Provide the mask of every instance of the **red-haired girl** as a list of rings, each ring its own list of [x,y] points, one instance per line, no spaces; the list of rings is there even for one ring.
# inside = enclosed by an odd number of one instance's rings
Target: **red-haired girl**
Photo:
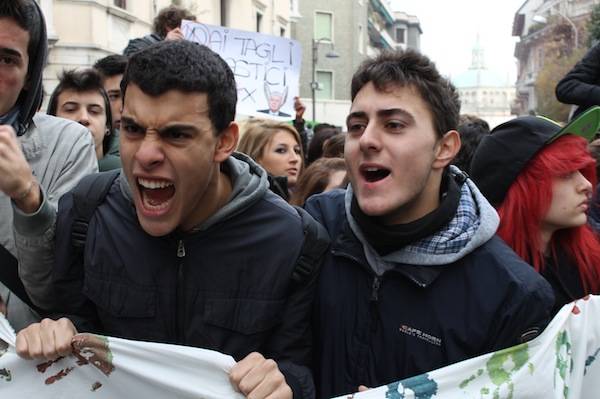
[[[530,116],[514,119],[495,128],[490,136],[485,138],[475,153],[471,167],[471,174],[482,192],[497,209],[500,219],[500,224],[497,233],[517,254],[544,276],[553,287],[556,299],[555,312],[563,305],[588,294],[600,292],[600,241],[587,223],[587,212],[596,182],[595,162],[587,148],[588,141],[599,127],[600,108],[594,108],[564,128],[547,119]]]

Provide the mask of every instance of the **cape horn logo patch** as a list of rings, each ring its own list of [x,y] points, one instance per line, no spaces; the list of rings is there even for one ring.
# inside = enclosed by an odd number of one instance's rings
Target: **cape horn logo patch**
[[[410,336],[420,339],[432,345],[441,346],[442,342],[441,338],[434,336],[419,329],[405,325],[401,325],[399,328],[399,332],[404,334]]]

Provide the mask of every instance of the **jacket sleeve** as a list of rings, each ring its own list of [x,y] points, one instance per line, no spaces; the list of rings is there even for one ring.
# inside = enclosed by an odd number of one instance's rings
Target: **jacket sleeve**
[[[306,131],[305,124],[305,120],[303,119],[297,120],[299,119],[294,119],[293,121],[293,125],[295,129],[296,129],[300,136],[302,144],[302,148],[305,159],[306,158],[308,151],[308,132]]]
[[[329,239],[323,227],[319,224],[303,210],[299,210],[304,221],[305,239],[296,267],[291,285],[291,294],[288,296],[281,324],[274,333],[267,347],[266,355],[277,360],[279,368],[284,375],[288,384],[292,389],[295,398],[315,398],[314,384],[309,367],[312,361],[312,345],[311,312],[319,271],[325,252],[329,246]]]
[[[588,51],[584,58],[575,65],[556,86],[556,96],[558,100],[563,103],[577,105],[586,108],[595,105],[600,105],[600,43]]]
[[[552,311],[555,299],[552,289],[545,279],[538,275],[535,280],[525,289],[521,288],[508,293],[503,307],[499,310],[496,316],[497,323],[492,326],[493,331],[489,335],[490,339],[488,349],[496,351],[530,341],[542,333],[553,317]],[[522,267],[532,268],[524,263]]]
[[[78,183],[81,178],[98,170],[94,144],[91,136],[85,128],[71,124],[69,128],[77,129],[74,142],[63,141],[57,146],[56,155],[51,158],[51,162],[46,171],[50,176],[37,177],[41,180],[42,203],[39,209],[33,214],[26,214],[22,212],[13,204],[15,241],[19,262],[19,274],[27,292],[34,304],[43,309],[51,309],[55,306],[51,280],[52,266],[54,262],[54,239],[57,207],[59,198],[69,191]],[[64,154],[58,154],[65,148],[70,150]]]

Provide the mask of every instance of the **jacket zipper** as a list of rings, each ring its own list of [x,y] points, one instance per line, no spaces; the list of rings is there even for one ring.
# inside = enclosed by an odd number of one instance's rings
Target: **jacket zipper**
[[[381,285],[382,277],[377,275],[376,274],[373,278],[371,289],[371,295],[369,303],[371,319],[371,331],[373,332],[377,330],[378,316],[377,317],[378,312],[379,290]]]
[[[177,296],[176,301],[177,316],[176,335],[177,343],[181,345],[184,344],[185,313],[185,304],[184,281],[184,266],[185,248],[184,241],[180,239],[178,242],[177,253],[178,262],[177,273],[177,281],[176,292]]]

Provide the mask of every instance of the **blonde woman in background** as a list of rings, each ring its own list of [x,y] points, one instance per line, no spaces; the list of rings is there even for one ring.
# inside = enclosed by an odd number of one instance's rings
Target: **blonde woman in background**
[[[300,136],[294,127],[286,123],[268,120],[252,119],[241,125],[241,138],[237,150],[248,155],[264,168],[269,175],[271,190],[283,197],[286,201],[289,200],[289,191],[293,189],[303,168],[303,154]]]

